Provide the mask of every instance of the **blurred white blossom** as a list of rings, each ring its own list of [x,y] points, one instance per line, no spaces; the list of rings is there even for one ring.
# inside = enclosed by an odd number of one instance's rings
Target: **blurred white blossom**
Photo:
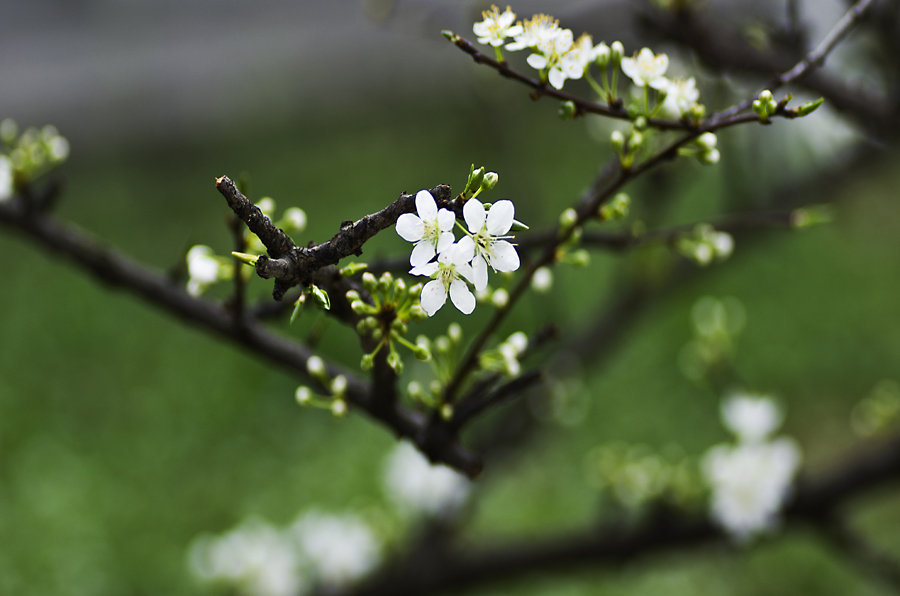
[[[665,90],[670,83],[664,76],[668,66],[668,57],[664,54],[655,55],[650,49],[645,47],[634,57],[624,57],[621,61],[622,71],[639,87],[648,86],[660,90]]]
[[[203,536],[194,541],[190,550],[190,566],[194,574],[203,581],[230,585],[237,593],[251,596],[298,596],[308,590],[308,581],[300,572],[299,556],[294,544],[284,533],[261,521],[251,521],[219,537]]]
[[[12,164],[8,157],[4,155],[0,155],[0,203],[10,199],[13,193],[13,171]]]
[[[434,516],[459,507],[466,499],[470,490],[470,482],[462,475],[444,465],[433,465],[411,444],[405,441],[400,443],[389,455],[386,462],[384,480],[385,489],[388,495],[402,511],[430,515]]]
[[[291,527],[289,531],[296,542],[302,559],[318,582],[328,586],[339,587],[349,585],[363,577],[376,567],[381,559],[381,544],[369,526],[358,516],[350,514],[341,515],[327,514],[316,511],[310,511],[300,516]]]
[[[703,458],[703,472],[712,489],[711,512],[713,519],[737,540],[744,541],[759,533],[772,529],[777,525],[781,508],[791,489],[793,478],[801,462],[800,449],[791,438],[770,439],[769,435],[780,425],[782,415],[775,404],[767,398],[742,395],[727,399],[722,407],[723,423],[737,435],[737,444],[722,444],[712,447]]]
[[[188,252],[186,257],[188,273],[187,292],[193,296],[198,296],[210,285],[218,280],[219,270],[219,264],[214,255],[213,251],[210,247],[203,245],[195,245]]]

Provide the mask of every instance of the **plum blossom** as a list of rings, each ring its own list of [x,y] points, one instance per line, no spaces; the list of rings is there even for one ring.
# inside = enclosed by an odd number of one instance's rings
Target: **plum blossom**
[[[436,277],[423,287],[420,299],[421,305],[428,316],[432,316],[445,304],[448,292],[452,302],[463,314],[470,314],[474,309],[477,301],[464,280],[474,281],[474,275],[470,263],[475,255],[475,242],[471,237],[465,236],[456,243],[451,245],[440,253],[437,260],[421,264],[410,270],[410,274]]]
[[[664,54],[655,55],[650,49],[645,47],[634,57],[624,57],[621,61],[622,71],[639,87],[648,86],[658,90],[665,90],[669,82],[664,76],[668,66],[668,57]]]
[[[528,56],[527,63],[534,68],[541,71],[547,70],[548,80],[554,88],[561,89],[566,78],[579,78],[567,76],[570,73],[574,74],[573,65],[564,61],[563,57],[573,46],[573,32],[568,29],[557,29],[554,35],[539,40],[535,48],[537,52]]]
[[[770,439],[769,435],[781,424],[782,413],[770,399],[760,396],[736,395],[724,401],[722,408],[723,424],[737,435],[737,444],[723,444],[712,447],[703,458],[702,470],[712,489],[711,512],[713,519],[737,540],[744,541],[756,534],[773,528],[778,522],[779,511],[790,492],[792,481],[801,461],[801,453],[795,442],[789,438]]]
[[[468,496],[471,484],[464,476],[444,465],[433,465],[409,442],[403,441],[387,457],[384,475],[384,486],[389,497],[404,512],[412,512],[434,516],[456,509],[461,506]]]
[[[517,270],[521,264],[514,245],[504,239],[511,228],[514,220],[514,204],[508,200],[502,200],[493,204],[486,214],[484,204],[473,198],[466,202],[463,209],[464,217],[469,230],[473,235],[475,253],[472,262],[473,280],[476,290],[482,290],[487,286],[488,264],[494,271],[509,272]]]
[[[779,511],[790,490],[792,479],[800,463],[800,450],[792,440],[784,438],[764,443],[746,443],[735,445],[719,445],[708,451],[703,461],[703,471],[712,487],[711,513],[715,521],[739,541],[746,540],[756,533],[772,529],[777,524]]]
[[[313,575],[328,587],[343,587],[356,581],[372,571],[381,560],[381,545],[372,530],[360,517],[350,514],[341,515],[327,514],[316,511],[309,511],[299,517],[289,530],[296,542],[301,559],[310,567]]]
[[[219,268],[219,264],[214,255],[213,251],[210,247],[203,245],[195,245],[188,252],[186,257],[188,274],[187,292],[192,296],[199,296],[210,285],[214,283],[218,280]]]
[[[404,239],[415,244],[410,257],[410,263],[414,268],[424,265],[433,259],[436,254],[441,253],[453,243],[454,237],[451,231],[455,222],[455,215],[447,209],[438,210],[436,202],[430,192],[426,190],[420,190],[416,195],[415,202],[418,215],[407,213],[400,215],[396,224],[396,231]]]
[[[491,10],[482,12],[484,20],[474,24],[473,29],[479,43],[496,47],[502,46],[507,37],[514,37],[523,33],[523,26],[514,24],[516,16],[508,6],[503,13],[499,13],[497,6],[492,5]]]
[[[264,596],[295,596],[306,592],[309,588],[308,581],[300,572],[300,561],[293,542],[279,530],[261,521],[250,521],[221,536],[202,536],[193,542],[190,552],[191,569],[198,578],[208,582],[225,583],[235,588],[237,594]]]
[[[662,110],[668,115],[675,117],[680,117],[689,111],[699,98],[699,92],[696,87],[695,79],[693,77],[686,79],[671,79],[665,88],[666,96],[662,105]]]
[[[547,43],[555,37],[560,30],[558,26],[558,21],[552,17],[544,14],[538,14],[523,22],[522,31],[514,36],[514,41],[506,46],[506,49],[513,51],[536,47],[542,43]]]
[[[725,426],[730,430],[743,442],[761,442],[775,430],[781,423],[783,419],[783,413],[771,399],[763,395],[733,394],[722,403],[721,415]]]
[[[582,34],[572,45],[569,51],[564,54],[561,58],[561,67],[566,79],[580,79],[588,67],[598,56],[600,46],[594,47],[592,41],[592,37],[587,34]]]

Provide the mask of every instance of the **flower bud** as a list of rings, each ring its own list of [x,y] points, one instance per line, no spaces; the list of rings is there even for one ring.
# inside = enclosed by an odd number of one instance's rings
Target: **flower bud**
[[[492,190],[497,184],[499,179],[499,175],[495,172],[486,172],[481,187],[482,190]]]
[[[348,386],[348,381],[345,375],[340,374],[333,378],[330,384],[330,389],[333,395],[337,396],[341,396],[345,393]]]
[[[339,270],[339,275],[346,277],[350,277],[364,271],[368,267],[368,263],[350,263]]]
[[[563,120],[573,119],[577,114],[577,109],[574,103],[570,100],[561,103],[558,112],[558,116]]]
[[[442,420],[451,420],[453,416],[454,412],[453,406],[449,403],[446,403],[441,406],[440,413]]]
[[[318,356],[313,355],[309,357],[306,364],[306,368],[308,372],[313,378],[320,379],[326,372],[324,361]]]
[[[699,161],[705,165],[714,165],[718,163],[720,159],[720,152],[716,149],[712,149],[698,154]]]
[[[309,387],[305,386],[298,386],[295,392],[295,399],[299,405],[306,405],[311,401],[312,397],[312,393]]]
[[[504,308],[509,302],[509,295],[506,290],[501,288],[494,292],[491,299],[494,306],[498,308]]]
[[[611,133],[610,137],[610,141],[613,148],[617,153],[621,153],[624,149],[625,139],[624,135],[620,130],[616,130]]]
[[[345,297],[349,302],[353,302],[361,299],[359,293],[355,290],[351,289],[345,293]]]
[[[348,410],[347,405],[345,400],[341,399],[337,399],[332,402],[331,407],[331,411],[334,416],[340,418],[346,415]]]
[[[417,345],[413,352],[416,359],[422,361],[429,361],[431,358],[431,353],[429,349],[421,345]]]
[[[601,68],[606,68],[610,61],[611,57],[611,48],[604,42],[602,42],[593,48],[594,60],[595,64]]]
[[[462,335],[463,335],[461,326],[458,323],[454,322],[448,326],[447,335],[453,343],[459,343],[462,339]]]
[[[568,208],[562,212],[559,218],[559,221],[561,228],[566,229],[570,228],[577,222],[578,216],[577,212],[572,208]]]
[[[401,358],[398,352],[393,350],[388,353],[387,359],[387,363],[394,371],[398,375],[402,374],[403,368],[403,363]]]
[[[707,151],[714,149],[717,145],[717,138],[715,134],[711,132],[707,132],[698,136],[695,142],[699,147]]]
[[[624,45],[619,41],[614,41],[610,46],[610,61],[614,66],[618,66],[625,54]]]
[[[301,209],[296,207],[292,207],[284,211],[283,220],[287,227],[294,230],[294,231],[301,232],[306,228],[307,222],[307,214]]]
[[[362,355],[360,363],[360,368],[364,371],[369,371],[373,368],[374,364],[374,353],[367,353]]]
[[[361,280],[365,289],[370,293],[374,294],[377,290],[377,286],[378,282],[377,278],[370,272],[365,272],[362,276]]]
[[[547,267],[539,267],[534,273],[531,282],[531,286],[537,293],[546,293],[552,288],[553,278],[551,270]]]

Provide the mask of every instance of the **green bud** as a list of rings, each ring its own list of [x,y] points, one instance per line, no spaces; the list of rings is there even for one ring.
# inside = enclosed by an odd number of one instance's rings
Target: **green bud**
[[[368,263],[350,263],[345,266],[339,270],[339,275],[346,277],[350,277],[364,271],[368,268]]]
[[[412,319],[416,321],[423,321],[427,319],[428,315],[421,306],[418,304],[411,307],[409,312]]]
[[[758,97],[759,101],[764,104],[769,104],[769,102],[773,101],[773,96],[770,90],[766,89],[761,92]]]
[[[610,60],[614,66],[618,66],[625,54],[624,45],[619,41],[614,41],[610,46]]]
[[[309,357],[306,363],[306,367],[309,374],[314,378],[320,381],[326,373],[324,361],[318,356],[313,355]]]
[[[601,68],[606,68],[610,61],[611,57],[611,48],[604,42],[602,42],[595,47],[596,56],[595,60],[595,64]]]
[[[431,353],[429,349],[421,345],[417,345],[413,351],[414,355],[418,360],[423,361],[429,361],[431,358]]]
[[[566,230],[573,226],[577,222],[578,216],[577,212],[572,208],[568,208],[560,214],[559,221],[560,225],[563,230]]]
[[[301,311],[305,303],[306,299],[306,294],[301,294],[296,301],[291,315],[289,323],[292,324],[295,320]]]
[[[314,284],[310,284],[309,291],[315,300],[323,310],[330,310],[330,299],[327,292]]]
[[[346,416],[348,409],[346,401],[342,399],[337,399],[332,402],[331,409],[332,414],[336,417],[340,418]]]
[[[451,348],[451,343],[447,336],[438,336],[434,341],[434,348],[437,353],[442,354],[448,354]]]
[[[704,118],[706,113],[706,109],[704,105],[696,103],[694,103],[689,109],[687,113],[688,119],[692,121],[697,122]]]
[[[625,139],[624,135],[620,130],[616,130],[611,133],[610,140],[613,150],[620,154],[624,151]]]
[[[572,264],[576,266],[586,266],[590,264],[590,255],[588,251],[584,249],[578,249],[570,253],[567,260]]]
[[[577,114],[577,109],[573,101],[569,100],[561,103],[558,111],[558,115],[562,120],[573,119]]]
[[[362,276],[361,280],[365,289],[369,292],[373,294],[377,291],[377,287],[378,281],[376,277],[370,272],[365,272]]]
[[[630,197],[625,193],[618,193],[607,203],[601,206],[599,213],[601,220],[616,220],[625,218],[628,214],[630,206]]]
[[[495,291],[492,295],[491,300],[494,306],[498,308],[504,308],[509,302],[509,294],[506,290],[501,288]]]
[[[492,190],[497,184],[499,180],[499,175],[495,172],[486,172],[482,185],[482,190]]]
[[[453,322],[448,326],[447,335],[453,343],[460,343],[463,335],[462,328],[459,323]]]
[[[375,314],[379,311],[373,306],[368,304],[361,300],[355,300],[350,303],[350,307],[353,312],[358,315],[368,315]]]
[[[253,255],[244,253],[236,252],[231,252],[232,256],[238,260],[242,262],[255,268],[260,255]]]
[[[345,394],[348,385],[348,381],[346,375],[336,375],[331,381],[330,385],[330,389],[333,395],[337,396],[341,396]]]
[[[647,127],[647,120],[644,116],[640,116],[635,119],[633,125],[636,130],[645,130]]]
[[[360,366],[363,371],[369,371],[373,368],[374,364],[374,353],[366,353],[361,357]]]
[[[440,415],[443,420],[451,420],[453,416],[454,412],[453,406],[449,403],[446,403],[441,406],[440,411]]]
[[[822,105],[824,101],[824,97],[821,97],[814,101],[808,102],[793,110],[794,114],[799,117],[803,117],[809,115],[817,109]]]
[[[391,324],[391,329],[400,335],[405,335],[408,331],[408,327],[406,323],[398,318],[393,320]]]
[[[717,138],[715,134],[711,132],[707,132],[698,136],[695,141],[696,145],[703,149],[708,151],[714,149],[717,145]]]
[[[697,156],[700,162],[705,165],[714,165],[718,163],[720,159],[720,152],[716,149],[711,149],[707,151],[699,152]]]
[[[642,133],[638,130],[634,130],[631,134],[628,141],[629,150],[634,151],[642,145],[644,141],[644,137]]]
[[[402,374],[403,368],[403,363],[401,358],[399,354],[396,350],[391,350],[388,354],[387,359],[387,363],[394,371],[398,375]]]
[[[312,399],[312,393],[309,387],[303,386],[299,386],[295,392],[295,399],[299,405],[307,405]]]
[[[452,43],[457,43],[459,36],[450,30],[441,30],[441,34]]]
[[[474,164],[472,164],[465,188],[464,189],[463,194],[470,193],[474,193],[480,190],[483,182],[485,171],[484,166],[474,169]]]

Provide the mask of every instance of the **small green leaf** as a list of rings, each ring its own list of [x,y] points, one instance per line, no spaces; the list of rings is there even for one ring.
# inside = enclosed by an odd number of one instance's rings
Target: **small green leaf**
[[[294,303],[294,307],[290,319],[290,324],[293,324],[295,320],[301,311],[305,303],[306,299],[306,294],[301,294],[298,298],[296,302]]]
[[[309,289],[312,295],[318,304],[325,310],[330,310],[330,297],[326,291],[313,284],[311,284]]]

